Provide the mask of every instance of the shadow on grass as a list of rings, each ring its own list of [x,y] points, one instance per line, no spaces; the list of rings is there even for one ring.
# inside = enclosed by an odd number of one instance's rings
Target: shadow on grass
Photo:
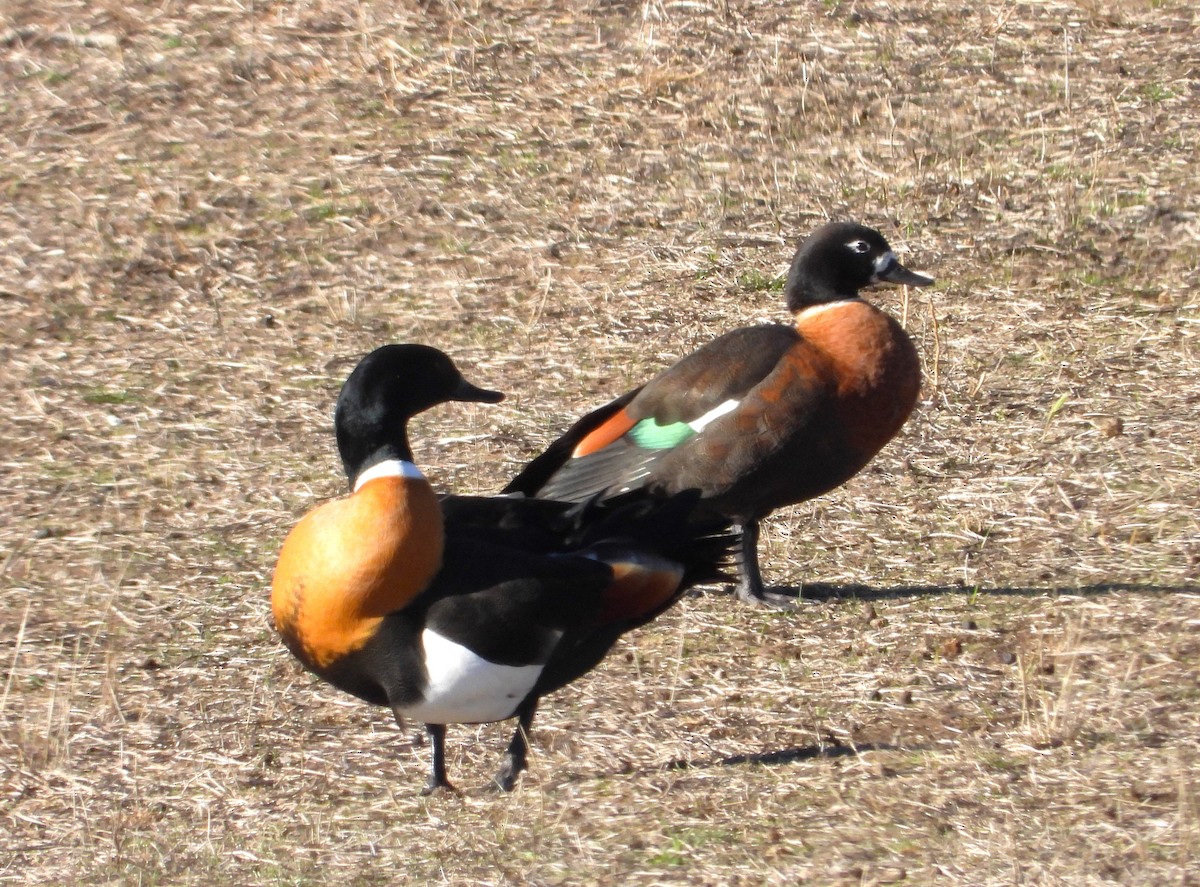
[[[603,773],[604,778],[631,775],[646,777],[657,773],[711,770],[722,767],[734,767],[748,764],[763,766],[782,766],[804,761],[820,759],[831,759],[856,756],[871,752],[900,750],[919,751],[929,747],[921,744],[900,746],[886,743],[862,743],[854,745],[843,744],[830,737],[826,742],[805,746],[795,746],[779,749],[692,760],[677,759],[658,764],[649,764],[638,767],[627,767]],[[577,773],[574,777],[568,777],[568,781],[591,778]]]
[[[1200,594],[1200,585],[1175,585],[1167,586],[1133,583],[1104,583],[1080,586],[1048,586],[1044,587],[1008,586],[997,587],[952,585],[909,585],[879,588],[861,584],[837,584],[816,582],[795,586],[776,586],[769,589],[773,594],[798,598],[801,605],[806,601],[850,600],[869,601],[899,599],[935,595],[998,596],[1034,597],[1039,596],[1098,596],[1122,593],[1179,594]]]
[[[763,752],[739,754],[706,760],[696,761],[673,760],[662,765],[659,769],[675,771],[706,769],[750,764],[768,766],[789,764],[801,761],[823,758],[829,759],[859,755],[867,752],[893,750],[900,747],[887,744],[863,744],[852,746],[837,744],[800,746]],[[911,746],[905,749],[912,750]]]

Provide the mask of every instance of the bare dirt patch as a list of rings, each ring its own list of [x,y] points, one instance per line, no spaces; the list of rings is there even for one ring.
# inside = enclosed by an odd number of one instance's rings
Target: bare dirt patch
[[[1200,473],[1195,418],[1200,402],[1200,111],[1200,31],[1191,4],[837,2],[166,3],[9,2],[0,12],[0,421],[7,431],[0,473],[0,788],[3,792],[0,882],[53,884],[383,884],[1200,883],[1196,740],[1200,732]],[[595,675],[550,700],[535,727],[532,769],[513,797],[418,798],[426,751],[383,716],[301,675],[269,628],[266,589],[281,535],[306,508],[342,490],[331,434],[332,397],[355,359],[382,341],[424,341],[449,350],[477,383],[511,392],[501,406],[444,408],[421,419],[416,455],[442,488],[493,491],[579,413],[727,328],[782,317],[779,280],[797,238],[828,217],[853,217],[883,229],[911,266],[939,277],[933,290],[876,294],[911,330],[926,363],[926,385],[916,417],[871,467],[841,491],[777,516],[765,533],[767,579],[812,599],[798,614],[757,613],[716,592],[696,597],[630,638]],[[462,785],[483,784],[503,746],[506,726],[451,729],[452,771]]]

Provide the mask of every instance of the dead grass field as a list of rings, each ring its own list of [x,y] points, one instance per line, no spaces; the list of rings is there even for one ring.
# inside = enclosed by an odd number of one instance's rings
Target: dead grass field
[[[1192,3],[717,0],[429,2],[8,0],[0,9],[0,422],[5,430],[0,470],[0,883],[61,885],[514,884],[1200,884],[1200,295],[1200,26]],[[477,383],[511,393],[501,406],[438,409],[418,423],[414,449],[441,488],[491,492],[578,414],[727,328],[783,317],[779,282],[796,240],[827,217],[857,218],[884,230],[911,266],[939,277],[931,291],[877,293],[916,338],[928,375],[918,414],[868,471],[837,493],[779,515],[766,530],[768,581],[802,587],[810,601],[796,614],[759,613],[718,592],[693,598],[626,641],[597,673],[548,701],[535,727],[532,769],[513,796],[418,797],[427,753],[385,715],[317,685],[294,665],[268,625],[267,586],[281,536],[306,508],[343,490],[331,434],[332,398],[354,359],[384,341],[421,340],[449,350]],[[452,777],[471,787],[488,778],[510,727],[451,728]]]

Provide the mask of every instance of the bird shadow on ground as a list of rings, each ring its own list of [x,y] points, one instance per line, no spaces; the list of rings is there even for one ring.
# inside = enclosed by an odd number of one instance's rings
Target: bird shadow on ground
[[[604,773],[605,778],[621,775],[651,776],[656,773],[711,770],[720,767],[733,767],[748,764],[766,766],[788,765],[807,760],[828,759],[856,756],[869,752],[899,750],[901,746],[884,743],[865,743],[849,745],[831,739],[826,742],[805,746],[795,746],[767,751],[742,753],[701,759],[677,759],[641,767],[629,767]],[[922,750],[927,746],[915,745],[906,745],[902,748],[907,751]]]
[[[816,582],[793,586],[775,586],[768,589],[775,595],[797,598],[798,603],[843,600],[869,601],[899,599],[932,595],[996,596],[1019,597],[1054,596],[1099,596],[1120,593],[1171,594],[1200,594],[1200,585],[1159,585],[1132,583],[1103,583],[1079,586],[1049,586],[1043,587],[1017,586],[911,585],[887,587],[875,587],[863,584],[837,584]]]
[[[703,760],[673,760],[660,765],[654,769],[672,771],[698,770],[751,764],[768,766],[789,764],[801,761],[823,758],[829,759],[860,755],[866,752],[896,750],[900,746],[864,743],[852,746],[843,744],[827,744],[791,747],[761,752],[742,753]],[[905,746],[907,751],[913,748]]]

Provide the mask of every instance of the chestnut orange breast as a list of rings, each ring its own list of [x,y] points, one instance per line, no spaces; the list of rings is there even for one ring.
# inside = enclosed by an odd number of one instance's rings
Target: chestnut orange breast
[[[879,451],[900,429],[914,408],[920,390],[920,367],[918,354],[911,340],[897,321],[865,301],[855,299],[821,305],[802,311],[797,318],[796,327],[803,338],[822,354],[832,368],[837,387],[835,407],[851,446],[867,458]]]
[[[285,540],[273,579],[272,608],[276,626],[292,651],[306,664],[321,669],[365,645],[383,617],[407,605],[426,588],[441,566],[444,539],[442,521],[436,495],[424,478],[384,477],[369,481],[349,497],[324,504],[304,517]]]

